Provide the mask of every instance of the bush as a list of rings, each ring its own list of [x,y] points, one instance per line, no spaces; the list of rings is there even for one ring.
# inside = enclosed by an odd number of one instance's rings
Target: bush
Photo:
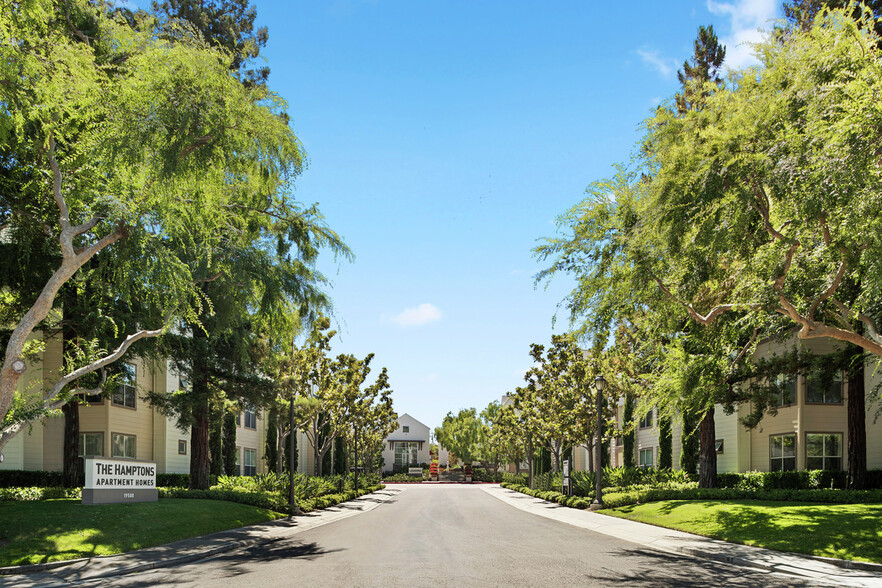
[[[156,483],[157,487],[168,487],[187,488],[189,485],[190,476],[186,473],[156,473]],[[211,482],[216,484],[216,481]]]
[[[81,499],[81,488],[45,487],[8,487],[0,488],[0,502],[19,501],[30,501],[67,498],[72,499]]]
[[[0,470],[0,488],[47,487],[61,487],[63,484],[63,477],[62,472],[50,471],[7,470],[6,470]]]
[[[383,482],[390,482],[394,483],[399,482],[423,482],[423,477],[412,476],[405,473],[396,473],[391,475],[387,475],[383,477]]]
[[[793,471],[759,472],[730,473],[718,474],[718,486],[722,488],[735,488],[753,490],[768,490],[791,489],[805,490],[812,489],[845,489],[847,481],[847,471],[811,470]],[[882,477],[875,474],[881,470],[872,470],[868,476],[868,489],[880,488],[880,484],[874,482],[882,481]]]
[[[159,488],[159,496],[165,498],[206,499],[221,500],[246,504],[279,512],[288,512],[289,508],[288,496],[279,492],[271,492],[267,491],[251,492],[215,489],[205,490],[192,490],[180,488]],[[298,506],[303,512],[324,508],[382,489],[384,485],[375,485],[361,488],[357,494],[353,489],[340,493],[328,494],[306,498],[295,498]]]
[[[501,483],[515,484],[525,486],[528,484],[528,475],[526,474],[503,472],[502,475],[502,479]]]
[[[473,471],[473,481],[480,482],[486,482],[501,483],[504,479],[504,472],[492,472],[482,468],[475,468]]]

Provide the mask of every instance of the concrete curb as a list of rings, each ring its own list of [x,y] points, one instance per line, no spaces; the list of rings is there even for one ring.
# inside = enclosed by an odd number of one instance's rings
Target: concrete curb
[[[148,561],[126,565],[125,560],[137,557],[138,552],[163,547],[157,546],[120,554],[19,566],[0,567],[0,578],[11,579],[17,576],[25,576],[67,568],[80,564],[86,569],[95,564],[114,565],[116,559],[120,565],[89,577],[89,581],[102,578],[120,576],[145,571],[173,567],[213,557],[227,552],[270,544],[311,529],[372,510],[400,493],[400,489],[386,494],[383,489],[365,494],[351,500],[327,507],[328,509],[361,501],[366,498],[374,498],[378,504],[367,509],[352,513],[345,517],[338,517],[306,527],[291,529],[276,536],[268,536],[232,540],[220,545],[189,554],[164,558],[160,560]],[[326,509],[320,509],[306,515],[314,513],[320,517],[323,513],[337,514]],[[296,515],[269,522],[291,521],[302,515]],[[70,583],[59,576],[57,585]],[[217,535],[236,531],[236,528],[212,534]],[[200,538],[196,537],[180,541],[198,540]]]

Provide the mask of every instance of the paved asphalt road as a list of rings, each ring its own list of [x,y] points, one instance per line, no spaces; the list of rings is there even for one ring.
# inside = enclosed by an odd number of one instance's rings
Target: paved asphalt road
[[[318,586],[348,587],[361,586],[604,586],[617,585],[643,587],[670,586],[700,587],[715,586],[808,586],[794,579],[699,559],[663,553],[515,509],[474,486],[456,485],[401,485],[402,493],[371,511],[297,534],[289,539],[187,565],[102,580],[100,586],[215,586],[219,587]]]

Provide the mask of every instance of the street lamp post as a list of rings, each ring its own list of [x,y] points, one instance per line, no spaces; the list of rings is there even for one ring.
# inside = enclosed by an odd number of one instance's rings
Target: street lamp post
[[[596,400],[596,409],[597,413],[596,420],[595,457],[595,476],[596,482],[595,493],[595,497],[590,506],[591,511],[603,508],[602,493],[602,410],[603,398],[602,394],[606,384],[606,382],[602,375],[598,375],[594,382],[597,393]]]
[[[289,420],[290,422],[289,445],[288,449],[289,455],[288,463],[289,467],[288,477],[289,481],[289,508],[292,514],[299,514],[300,511],[295,499],[294,476],[294,471],[296,467],[295,460],[295,427],[294,404],[293,393],[289,403]]]

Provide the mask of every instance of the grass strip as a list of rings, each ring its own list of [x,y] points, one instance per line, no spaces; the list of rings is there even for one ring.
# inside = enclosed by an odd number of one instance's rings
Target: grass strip
[[[706,501],[684,500],[667,500],[603,510],[603,514],[633,520],[736,543],[763,547],[780,551],[859,561],[882,563],[882,504],[813,504],[746,500]]]
[[[0,503],[0,566],[33,564],[121,553],[280,518],[288,515],[249,505],[215,500],[162,499],[154,503],[141,503],[98,505],[82,505],[79,500],[60,499],[54,500]]]

